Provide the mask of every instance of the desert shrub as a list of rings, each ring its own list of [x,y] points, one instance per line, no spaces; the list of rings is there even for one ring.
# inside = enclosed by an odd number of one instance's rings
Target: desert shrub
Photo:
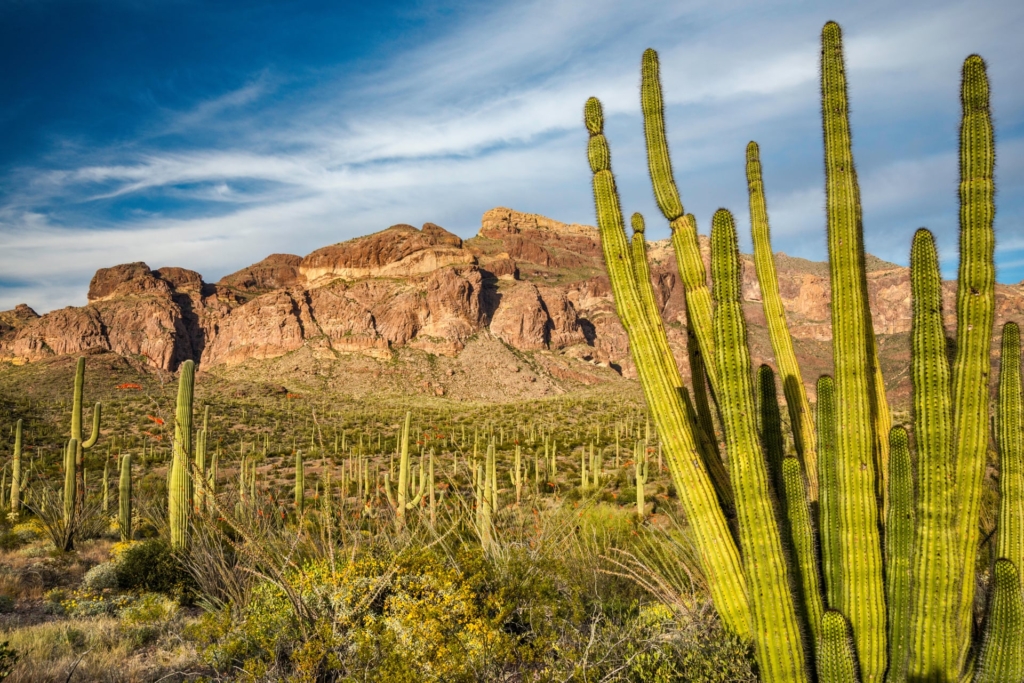
[[[119,582],[117,566],[112,562],[105,562],[92,567],[84,576],[82,580],[82,587],[87,590],[97,592],[105,590],[112,590],[119,587]]]
[[[175,601],[162,594],[154,593],[145,593],[119,611],[119,625],[123,634],[134,646],[139,647],[146,645],[154,641],[166,631],[179,612],[179,608]]]
[[[124,589],[162,593],[174,597],[183,602],[187,602],[195,596],[195,581],[173,552],[168,542],[162,538],[155,538],[131,544],[120,551],[116,561],[116,575],[119,586]]]
[[[19,653],[9,646],[9,641],[0,642],[0,681],[6,679],[12,672],[19,659]]]

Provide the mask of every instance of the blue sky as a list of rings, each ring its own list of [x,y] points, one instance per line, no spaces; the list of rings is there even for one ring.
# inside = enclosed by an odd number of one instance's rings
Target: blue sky
[[[884,258],[906,264],[911,235],[922,224],[936,231],[947,276],[956,268],[958,87],[961,61],[974,51],[988,59],[997,134],[997,255],[1000,282],[1024,280],[1024,4],[1017,0],[825,3],[556,0],[475,3],[459,2],[196,2],[189,0],[0,0],[0,311],[24,301],[41,312],[84,303],[88,281],[97,268],[140,259],[154,268],[175,265],[199,270],[209,282],[275,252],[300,253],[399,223],[436,222],[467,238],[477,232],[481,213],[497,205],[540,213],[568,222],[594,223],[581,110],[587,95],[604,101],[613,160],[625,208],[646,213],[652,240],[668,234],[651,196],[644,155],[638,93],[640,55],[647,46],[660,50],[673,161],[684,204],[705,232],[714,209],[732,208],[742,231],[748,226],[743,148],[751,138],[760,142],[775,249],[817,260],[825,257],[821,143],[817,75],[819,30],[831,18],[845,27],[854,142],[862,188],[867,249]]]

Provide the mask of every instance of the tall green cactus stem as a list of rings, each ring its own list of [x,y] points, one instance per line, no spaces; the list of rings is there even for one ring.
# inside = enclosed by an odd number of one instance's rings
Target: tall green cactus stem
[[[132,537],[132,488],[131,465],[131,454],[126,454],[121,457],[119,484],[119,508],[118,523],[121,541],[130,541]]]
[[[962,117],[960,132],[960,260],[958,276],[956,308],[957,315],[956,356],[953,368],[954,437],[959,508],[958,531],[960,546],[958,553],[964,562],[959,621],[961,636],[961,659],[965,658],[969,644],[975,587],[974,572],[979,542],[979,521],[982,486],[988,443],[989,411],[990,347],[994,321],[995,285],[994,247],[994,168],[995,156],[994,137],[989,106],[989,87],[984,60],[972,54],[963,63],[961,89]]]
[[[728,473],[717,449],[717,445],[713,445],[703,428],[695,429],[698,439],[698,443],[702,457],[721,504],[727,515],[731,516],[734,508],[734,496]],[[692,424],[699,425],[700,418],[697,414],[689,395],[688,389],[684,386],[679,389],[684,402],[684,406]]]
[[[513,466],[509,474],[511,483],[515,489],[516,497],[516,505],[518,506],[521,501],[521,494],[523,481],[525,474],[522,468],[521,455],[521,448],[517,443],[515,450]]]
[[[721,458],[708,396],[705,370],[703,356],[700,350],[698,341],[691,327],[687,324],[687,345],[688,359],[694,395],[694,405],[698,419],[697,421],[711,446],[716,457]]]
[[[935,244],[930,232],[922,228],[914,234],[910,260],[912,304],[911,359],[915,437],[917,450],[918,485],[915,538],[912,571],[914,589],[909,636],[910,657],[907,674],[912,680],[933,676],[949,681],[956,678],[958,651],[949,645],[956,642],[956,628],[959,570],[954,533],[955,490],[952,484],[951,448],[952,420],[949,390],[949,370],[944,331],[942,326],[941,281]]]
[[[886,618],[876,495],[876,477],[872,361],[869,355],[870,316],[866,288],[859,189],[852,154],[841,31],[838,25],[829,21],[822,30],[821,85],[825,156],[828,244],[832,299],[831,307],[836,394],[836,421],[843,426],[836,433],[836,459],[839,551],[844,587],[837,608],[850,622],[865,681],[880,681],[886,668]]]
[[[718,374],[714,358],[712,327],[712,302],[697,238],[696,222],[692,215],[684,215],[684,210],[673,175],[665,127],[659,60],[656,50],[648,49],[643,53],[641,71],[641,107],[643,115],[648,164],[655,197],[661,211],[670,224],[679,273],[687,295],[686,301],[688,322],[694,328],[704,358],[708,379],[714,394],[718,395]]]
[[[191,461],[192,439],[192,414],[195,366],[191,359],[181,363],[176,409],[172,467],[169,485],[169,521],[171,544],[172,548],[182,549],[187,545],[189,518],[192,506],[192,487],[189,466]]]
[[[774,372],[770,366],[762,363],[756,375],[755,392],[757,406],[758,424],[762,446],[766,461],[773,493],[781,500],[784,494],[784,487],[782,479],[782,462],[785,455],[785,445],[782,429],[780,409],[778,404],[777,389]]]
[[[416,491],[410,494],[410,468],[409,439],[411,427],[411,412],[407,412],[401,434],[399,473],[397,491],[392,494],[389,473],[384,474],[385,492],[388,500],[395,512],[396,520],[396,525],[400,530],[406,526],[406,512],[418,506],[423,497],[426,474],[425,468],[421,467],[419,487]]]
[[[640,520],[643,520],[645,516],[645,485],[648,481],[649,469],[649,464],[646,455],[646,450],[641,443],[638,442],[634,447],[634,459],[636,486],[636,495],[637,515]]]
[[[617,312],[630,340],[630,348],[647,402],[653,412],[658,433],[668,456],[669,468],[694,535],[714,603],[727,628],[743,638],[751,639],[750,611],[739,553],[707,472],[700,459],[691,424],[677,390],[679,383],[671,373],[679,374],[675,363],[656,358],[659,345],[654,339],[658,331],[642,315],[642,304],[611,167],[593,166],[593,187],[603,255],[608,272]],[[585,108],[585,124],[591,136],[603,136],[603,117],[599,100],[590,97]]]
[[[79,445],[76,439],[71,438],[65,450],[64,461],[65,477],[63,494],[64,522],[66,530],[74,525],[76,513],[76,497],[77,484],[75,460]],[[66,533],[66,538],[70,540],[72,535]],[[70,550],[70,544],[63,549]]]
[[[818,683],[858,683],[857,663],[849,631],[849,624],[842,614],[834,610],[827,610],[822,617],[821,634],[817,651]]]
[[[636,273],[636,278],[639,285],[638,290],[645,315],[653,326],[661,327],[661,333],[654,336],[655,342],[658,346],[658,352],[660,357],[674,362],[674,357],[668,343],[667,335],[664,331],[664,324],[654,296],[653,286],[643,286],[651,281],[645,235],[645,223],[643,217],[640,213],[634,213],[631,218],[631,226],[633,230],[631,241],[632,263]]]
[[[102,482],[103,491],[102,496],[102,510],[104,514],[109,513],[109,453],[108,456],[104,463]]]
[[[429,520],[432,528],[436,527],[436,507],[435,484],[434,461],[434,450],[431,449],[429,455],[428,484],[429,512]]]
[[[301,450],[296,450],[295,457],[295,473],[294,496],[294,503],[296,514],[301,516],[304,512],[305,490],[304,465]]]
[[[795,557],[797,570],[796,575],[802,608],[812,637],[812,642],[817,643],[821,635],[820,628],[824,606],[822,595],[815,532],[807,492],[808,488],[800,459],[788,455],[782,462],[782,480],[784,489],[783,502],[792,549]]]
[[[890,496],[890,505],[887,518],[885,551],[889,649],[889,667],[886,678],[887,683],[906,683],[907,672],[911,607],[911,563],[914,534],[914,486],[908,435],[902,427],[893,427],[890,432],[890,474],[889,478]]]
[[[84,451],[91,449],[96,443],[100,434],[101,404],[96,402],[93,413],[93,427],[89,439],[84,439],[82,421],[83,399],[85,368],[85,357],[80,357],[77,362],[74,387],[71,430],[71,438],[76,439],[78,443],[78,451],[75,457],[77,483],[76,487],[78,498],[76,505],[80,512],[84,504],[84,494],[85,490],[83,465],[84,461]]]
[[[770,239],[770,230],[757,142],[749,142],[746,153],[746,171],[748,184],[750,217],[754,251],[755,267],[762,298],[762,304],[777,365],[781,376],[797,452],[803,460],[808,479],[808,494],[812,502],[818,499],[816,438],[813,418],[783,307]]]
[[[839,535],[837,531],[839,515],[835,447],[836,436],[835,389],[833,378],[824,374],[817,380],[816,391],[817,396],[816,427],[818,439],[819,487],[819,527],[821,531],[822,570],[825,586],[825,602],[833,608],[840,603],[843,584],[840,558]]]
[[[740,541],[751,607],[755,649],[763,678],[767,681],[808,681],[801,633],[790,585],[789,570],[776,520],[768,473],[757,431],[750,356],[740,294],[740,268],[737,239],[732,217],[728,211],[721,209],[715,213],[712,224],[712,267],[716,307],[714,315],[714,342],[722,392],[719,396],[723,416],[732,482],[735,488]]]
[[[15,435],[15,442],[12,463],[12,478],[10,502],[10,511],[16,515],[20,513],[21,509],[21,487],[22,469],[21,465],[22,447],[22,435],[23,423],[21,418],[16,422]]]
[[[208,472],[207,453],[209,405],[204,407],[203,424],[202,429],[196,434],[195,453],[195,473],[196,483],[194,493],[194,504],[196,510],[201,511],[206,509],[205,497],[207,493],[208,483]]]
[[[976,683],[1003,683],[1024,681],[1024,639],[1021,635],[1024,624],[1024,601],[1022,597],[1021,578],[1015,564],[1006,558],[1001,558],[996,561],[993,573],[994,578],[985,633],[977,665]]]
[[[1003,326],[1001,348],[1001,367],[999,381],[997,415],[997,439],[1000,459],[999,468],[1000,500],[997,527],[998,532],[997,557],[1007,558],[1018,567],[1024,567],[1024,432],[1024,417],[1022,411],[1021,356],[1019,328],[1016,323],[1008,322]]]

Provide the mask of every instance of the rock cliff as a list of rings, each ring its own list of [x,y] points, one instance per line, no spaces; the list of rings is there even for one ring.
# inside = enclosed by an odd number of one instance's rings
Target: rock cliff
[[[139,358],[155,368],[171,370],[188,357],[207,367],[280,357],[305,347],[322,359],[346,353],[388,359],[397,348],[408,347],[438,355],[457,356],[476,335],[488,335],[521,352],[553,352],[573,361],[610,366],[631,377],[634,373],[625,334],[615,314],[596,229],[498,207],[484,214],[478,235],[465,241],[431,222],[418,229],[405,224],[317,250],[304,257],[279,253],[210,284],[194,271],[172,266],[154,271],[141,262],[100,269],[90,283],[87,306],[62,309],[40,316],[24,305],[0,314],[0,357],[28,363],[52,355],[107,351]],[[779,254],[776,258],[781,293],[808,382],[830,369],[830,291],[827,265]],[[893,370],[891,391],[906,393],[905,343],[896,343],[911,329],[908,269],[868,257],[868,285],[876,333],[881,335],[882,362]],[[685,303],[670,243],[663,241],[650,244],[652,281],[670,339],[685,376]],[[771,360],[752,258],[743,257],[743,291],[755,362]],[[997,324],[1009,319],[1024,320],[1024,286],[997,285]],[[954,283],[945,283],[945,309],[950,332],[954,323]],[[586,382],[586,376],[556,363],[561,372]],[[707,239],[700,238],[706,262],[709,258]]]

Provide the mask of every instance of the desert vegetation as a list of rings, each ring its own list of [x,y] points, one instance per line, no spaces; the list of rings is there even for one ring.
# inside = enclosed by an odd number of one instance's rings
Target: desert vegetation
[[[688,386],[683,384],[651,282],[644,219],[635,213],[627,236],[598,100],[587,101],[584,115],[604,262],[639,380],[528,401],[478,403],[431,397],[345,398],[308,379],[288,386],[201,369],[187,359],[173,375],[112,353],[7,366],[0,373],[0,426],[12,449],[1,476],[6,518],[0,523],[0,672],[10,680],[576,681],[1019,681],[1024,678],[1024,642],[1020,638],[1024,520],[1019,330],[1009,322],[1001,330],[1001,362],[993,369],[990,353],[994,335],[994,147],[984,61],[973,55],[964,62],[961,87],[961,233],[955,340],[946,339],[935,240],[924,228],[915,234],[910,252],[913,311],[910,406],[890,405],[868,307],[859,193],[852,153],[841,32],[832,22],[822,29],[822,82],[834,376],[802,377],[780,299],[758,146],[752,142],[745,153],[756,271],[775,364],[753,368],[741,293],[735,221],[724,208],[712,218],[710,287],[692,215],[685,213],[669,162],[657,53],[643,55],[641,97],[651,178],[686,292]]]

